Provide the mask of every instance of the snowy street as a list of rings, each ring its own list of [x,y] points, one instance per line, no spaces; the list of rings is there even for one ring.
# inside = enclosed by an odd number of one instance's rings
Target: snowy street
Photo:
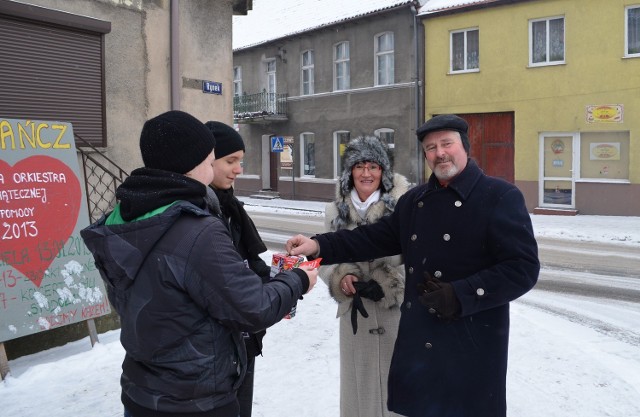
[[[640,416],[640,296],[639,275],[623,277],[556,269],[543,269],[538,286],[511,305],[511,336],[507,396],[509,415],[515,417],[604,417]],[[253,416],[258,417],[300,416],[305,417],[338,417],[339,395],[338,321],[335,317],[336,305],[329,297],[326,287],[320,280],[314,290],[299,303],[297,315],[270,328],[264,340],[264,356],[257,359]],[[122,415],[119,381],[120,367],[124,352],[118,340],[119,331],[100,334],[100,343],[91,350],[88,338],[57,348],[9,361],[12,374],[0,387],[3,404],[0,416],[51,417],[95,415],[113,417]],[[537,236],[579,242],[614,242],[640,256],[640,217],[576,216],[568,219],[557,216],[532,216]],[[597,296],[584,296],[578,290],[582,286],[595,287]],[[324,203],[307,203],[315,209],[321,217]],[[275,213],[282,209],[270,208],[261,203],[261,211]],[[271,252],[262,255],[270,261]],[[607,296],[607,289],[615,293]]]

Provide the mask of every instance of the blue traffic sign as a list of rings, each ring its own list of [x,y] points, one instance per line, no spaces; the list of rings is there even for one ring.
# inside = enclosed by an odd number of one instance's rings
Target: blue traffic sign
[[[283,152],[284,146],[284,138],[282,137],[271,137],[271,151],[274,152]]]

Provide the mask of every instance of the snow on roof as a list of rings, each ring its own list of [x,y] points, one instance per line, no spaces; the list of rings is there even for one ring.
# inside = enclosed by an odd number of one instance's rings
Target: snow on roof
[[[500,0],[426,0],[426,2],[420,9],[420,15],[423,16],[429,14],[440,12],[447,10],[462,8],[468,6],[480,4],[484,4],[493,3]]]
[[[343,21],[399,6],[412,4],[413,0],[271,0],[253,0],[253,6],[246,16],[233,16],[233,50],[242,49],[299,33],[308,31]]]

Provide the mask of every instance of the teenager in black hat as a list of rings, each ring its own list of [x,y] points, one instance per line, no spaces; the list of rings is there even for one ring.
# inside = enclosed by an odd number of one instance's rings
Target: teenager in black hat
[[[145,167],[134,170],[117,190],[118,203],[114,210],[80,233],[94,257],[96,266],[106,284],[109,300],[119,314],[121,322],[121,342],[126,352],[121,375],[122,399],[127,417],[238,417],[239,407],[236,392],[245,377],[247,363],[242,331],[259,331],[281,320],[301,295],[312,288],[317,278],[317,270],[297,269],[279,274],[267,283],[246,267],[233,244],[228,230],[219,217],[212,215],[207,205],[207,187],[214,179],[215,138],[206,126],[189,114],[170,110],[145,122],[140,138],[140,148]]]
[[[509,303],[527,292],[536,284],[540,267],[535,236],[523,195],[516,186],[501,179],[486,175],[469,155],[468,123],[457,115],[440,115],[432,118],[416,131],[432,174],[427,183],[415,187],[400,197],[393,212],[376,223],[363,225],[355,229],[317,235],[312,240],[299,234],[288,241],[286,247],[291,254],[321,256],[323,265],[345,262],[362,261],[399,254],[403,255],[406,279],[399,329],[389,370],[387,407],[391,411],[409,417],[506,417],[506,382],[509,334]]]
[[[263,282],[268,282],[270,277],[270,267],[261,259],[260,254],[267,250],[253,222],[246,212],[241,201],[234,196],[233,184],[237,176],[242,173],[242,163],[245,152],[245,147],[243,139],[233,127],[217,121],[210,121],[205,124],[216,138],[216,157],[213,164],[215,175],[211,186],[219,200],[222,217],[229,229],[235,246],[249,268],[262,278]],[[247,353],[247,373],[243,383],[238,391],[238,398],[240,405],[240,417],[250,417],[252,412],[255,357],[262,353],[262,339],[267,331],[254,332],[245,332],[244,337]]]

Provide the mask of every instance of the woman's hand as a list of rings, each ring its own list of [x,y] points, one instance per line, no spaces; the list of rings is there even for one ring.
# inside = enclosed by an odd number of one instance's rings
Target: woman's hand
[[[350,274],[345,276],[341,279],[340,283],[340,287],[343,293],[344,294],[348,296],[353,296],[354,295],[356,291],[353,282],[359,281],[358,277]]]

